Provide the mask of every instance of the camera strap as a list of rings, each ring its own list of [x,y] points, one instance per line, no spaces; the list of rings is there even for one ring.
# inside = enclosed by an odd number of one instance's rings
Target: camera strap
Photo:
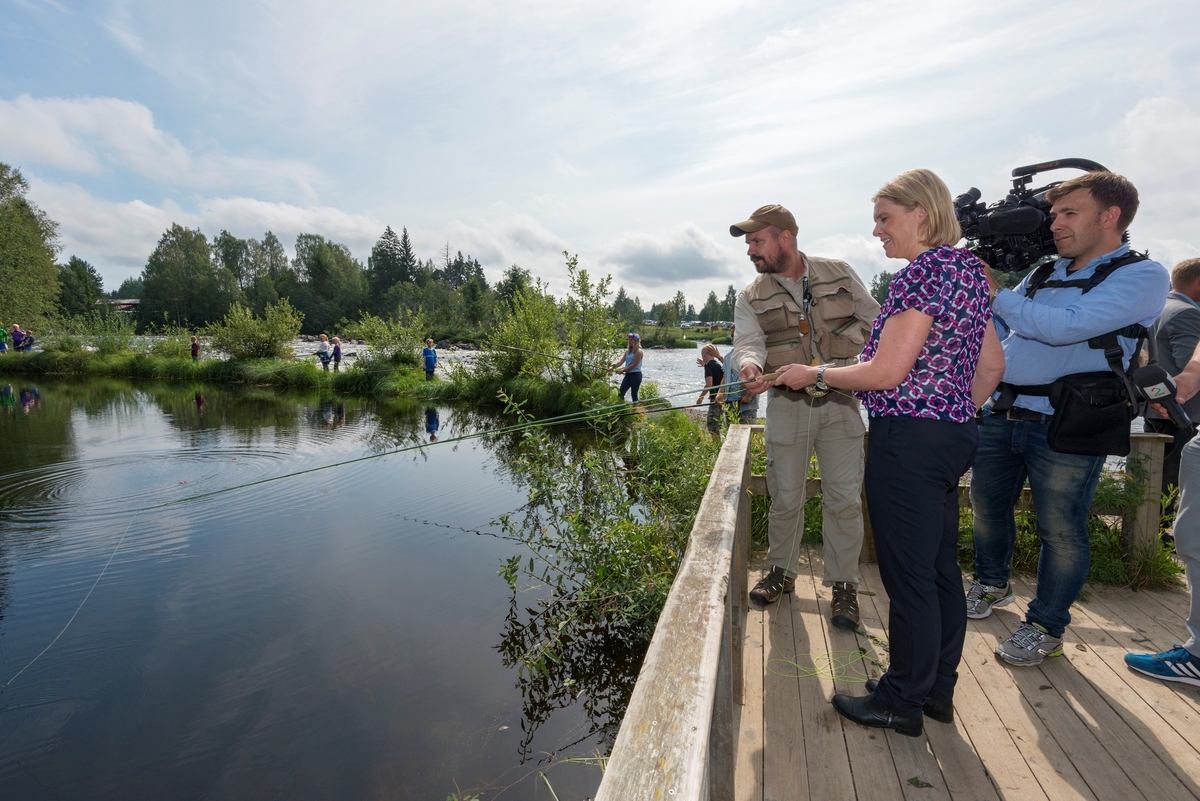
[[[1147,260],[1148,254],[1131,251],[1097,267],[1092,276],[1085,279],[1050,279],[1055,267],[1053,262],[1040,265],[1026,282],[1025,297],[1032,298],[1040,289],[1057,288],[1080,288],[1085,295],[1122,267]],[[1089,347],[1103,351],[1105,359],[1113,373],[1121,379],[1126,388],[1130,403],[1136,403],[1140,396],[1133,384],[1123,364],[1123,351],[1118,336],[1137,340],[1130,364],[1130,370],[1134,369],[1143,340],[1148,338],[1149,329],[1137,323],[1088,339]],[[992,407],[993,411],[1005,411],[1010,408],[1018,395],[1049,397],[1053,383],[1020,386],[1001,382],[998,387],[1001,394]]]

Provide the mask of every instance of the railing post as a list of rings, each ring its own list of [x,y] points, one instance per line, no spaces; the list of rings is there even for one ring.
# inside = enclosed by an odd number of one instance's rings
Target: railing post
[[[1148,475],[1148,481],[1142,501],[1122,522],[1122,543],[1127,553],[1133,555],[1152,551],[1159,541],[1161,510],[1161,490],[1164,448],[1174,440],[1170,435],[1151,433],[1136,433],[1131,435],[1131,451],[1128,458],[1142,461]]]
[[[709,799],[732,800],[734,792],[734,774],[735,762],[733,721],[734,650],[731,621],[733,609],[732,604],[726,603],[726,616],[717,673],[708,745],[707,766],[707,790]]]
[[[731,562],[730,593],[730,622],[733,646],[732,661],[733,677],[732,694],[733,702],[740,705],[744,702],[744,666],[743,659],[745,635],[745,622],[748,610],[748,564],[751,534],[751,497],[749,490],[751,471],[751,437],[747,437],[745,456],[739,491],[736,524]]]

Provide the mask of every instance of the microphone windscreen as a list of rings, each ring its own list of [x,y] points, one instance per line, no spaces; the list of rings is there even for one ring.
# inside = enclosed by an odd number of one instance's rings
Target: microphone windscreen
[[[1142,391],[1148,399],[1155,401],[1167,398],[1173,398],[1176,393],[1176,385],[1173,379],[1162,366],[1155,364],[1150,364],[1138,368],[1132,372],[1131,378]]]

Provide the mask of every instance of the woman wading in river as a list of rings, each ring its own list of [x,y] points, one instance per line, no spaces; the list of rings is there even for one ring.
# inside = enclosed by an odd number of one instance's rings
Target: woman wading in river
[[[954,247],[961,237],[948,188],[929,170],[912,170],[887,183],[874,197],[875,236],[881,239],[886,256],[910,261],[893,279],[858,365],[816,368],[797,364],[785,366],[774,383],[797,389],[808,386],[855,391],[870,415],[864,484],[883,583],[890,599],[888,636],[891,661],[888,670],[877,682],[868,680],[866,697],[833,696],[836,710],[854,722],[917,737],[922,731],[924,715],[944,723],[953,723],[952,699],[966,630],[965,599],[957,556],[959,508],[957,482],[971,464],[978,444],[975,411],[992,393],[1004,373],[1004,355],[993,327],[984,264],[970,251]]]
[[[614,373],[624,375],[619,391],[620,397],[624,402],[626,392],[631,391],[633,403],[637,403],[639,398],[639,389],[642,382],[642,367],[643,351],[641,347],[639,334],[630,332],[627,336],[627,349],[621,361],[614,366]]]

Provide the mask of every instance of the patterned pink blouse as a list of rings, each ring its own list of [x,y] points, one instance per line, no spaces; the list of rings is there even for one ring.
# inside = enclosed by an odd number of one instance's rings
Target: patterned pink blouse
[[[968,250],[949,246],[941,246],[922,253],[892,279],[887,295],[859,361],[868,361],[875,355],[883,326],[889,317],[913,308],[934,319],[930,333],[910,373],[896,389],[856,392],[871,417],[906,416],[960,422],[971,421],[976,411],[971,395],[971,386],[982,346],[984,332],[992,317],[988,296],[989,292],[982,261]]]

